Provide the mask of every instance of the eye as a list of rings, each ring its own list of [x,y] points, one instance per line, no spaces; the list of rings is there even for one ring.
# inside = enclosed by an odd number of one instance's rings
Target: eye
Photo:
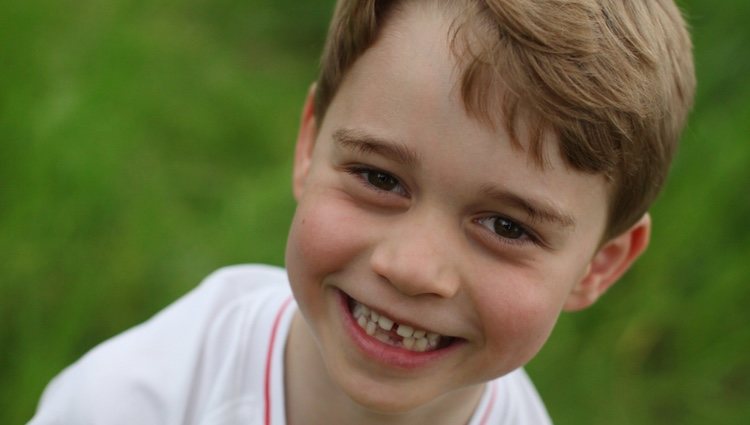
[[[366,187],[377,191],[394,193],[403,196],[408,196],[408,193],[398,178],[387,172],[377,169],[359,166],[348,168],[347,172],[358,177]]]
[[[493,225],[494,231],[499,235],[511,239],[517,239],[523,236],[525,232],[523,228],[514,222],[500,217],[495,217]]]
[[[494,239],[498,240],[504,243],[518,244],[522,244],[530,242],[535,244],[539,243],[535,236],[522,225],[510,219],[500,216],[486,216],[475,221],[493,233]]]
[[[372,170],[374,171],[368,171],[364,173],[368,182],[379,189],[387,191],[390,191],[397,187],[399,184],[398,180],[392,176],[386,173]]]

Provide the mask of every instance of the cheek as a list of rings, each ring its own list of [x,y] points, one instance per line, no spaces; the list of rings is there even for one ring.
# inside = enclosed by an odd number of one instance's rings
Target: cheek
[[[531,359],[541,348],[548,338],[561,311],[561,291],[550,291],[548,287],[526,277],[522,278],[518,276],[511,277],[506,274],[503,283],[496,282],[486,283],[491,289],[476,301],[483,325],[485,341],[491,352],[506,358],[504,367],[509,370],[521,366]]]
[[[287,245],[286,262],[293,288],[313,282],[317,282],[324,277],[343,268],[357,257],[366,245],[354,209],[341,199],[321,197],[302,201],[298,207],[291,226]]]

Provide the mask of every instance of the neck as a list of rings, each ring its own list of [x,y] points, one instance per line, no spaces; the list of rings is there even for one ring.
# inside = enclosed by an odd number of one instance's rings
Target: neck
[[[308,327],[298,310],[293,318],[285,350],[285,395],[287,424],[292,425],[327,425],[333,423],[355,423],[359,425],[375,425],[428,424],[435,425],[468,423],[485,387],[480,385],[451,393],[431,402],[427,405],[405,413],[391,414],[372,411],[356,403],[332,381]]]

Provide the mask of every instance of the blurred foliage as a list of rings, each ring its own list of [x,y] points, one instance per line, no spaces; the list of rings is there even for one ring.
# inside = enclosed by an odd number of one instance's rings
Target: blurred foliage
[[[202,0],[10,1],[0,2],[0,355],[0,424],[24,423],[32,414],[43,387],[57,373],[97,343],[145,319],[194,286],[203,277],[221,265],[243,262],[282,263],[286,232],[294,207],[289,187],[291,156],[299,111],[308,86],[314,78],[332,2]],[[750,424],[750,287],[745,281],[750,275],[750,144],[750,104],[749,1],[682,1],[693,28],[699,84],[697,103],[668,187],[653,210],[655,227],[650,251],[602,301],[587,311],[563,316],[549,343],[528,367],[557,424]]]

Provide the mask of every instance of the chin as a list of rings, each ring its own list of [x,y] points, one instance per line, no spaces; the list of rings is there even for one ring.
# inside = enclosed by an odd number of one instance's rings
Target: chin
[[[413,388],[401,390],[391,385],[374,385],[370,387],[349,383],[349,387],[344,390],[351,400],[359,406],[373,414],[385,416],[406,414],[417,409],[422,406],[429,403],[430,399],[426,394],[422,397],[415,397],[415,392],[420,391]]]
[[[386,416],[407,414],[431,403],[436,399],[441,395],[433,391],[441,385],[437,382],[428,383],[421,379],[407,378],[388,378],[377,376],[376,372],[369,373],[361,370],[350,370],[332,365],[335,369],[328,368],[329,375],[335,383],[349,399],[364,410],[374,415]]]

